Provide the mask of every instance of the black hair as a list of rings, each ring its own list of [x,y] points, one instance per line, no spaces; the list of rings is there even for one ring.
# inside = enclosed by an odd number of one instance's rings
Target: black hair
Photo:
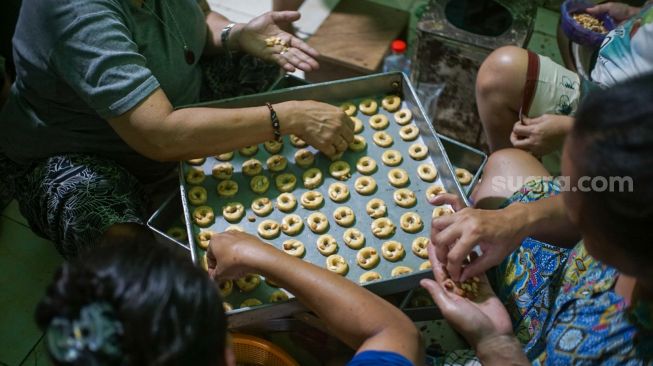
[[[653,259],[653,179],[653,74],[647,74],[618,84],[610,88],[589,94],[580,105],[569,143],[572,149],[572,159],[578,176],[601,177],[630,177],[632,181],[632,190],[596,191],[580,193],[580,227],[590,228],[611,244],[619,246],[627,256],[636,263],[639,270],[648,269]]]
[[[92,352],[86,349],[74,363],[54,363],[58,365],[104,365],[108,364],[131,365],[219,365],[223,363],[225,350],[226,322],[221,300],[217,287],[207,274],[192,264],[188,256],[182,256],[170,247],[153,242],[126,243],[100,246],[72,261],[62,265],[55,275],[53,283],[48,287],[46,295],[37,306],[36,319],[40,328],[45,331],[55,317],[61,317],[71,320],[78,318],[81,308],[90,303],[105,302],[112,307],[123,328],[123,333],[119,340],[122,355],[119,360],[112,360],[109,356]]]

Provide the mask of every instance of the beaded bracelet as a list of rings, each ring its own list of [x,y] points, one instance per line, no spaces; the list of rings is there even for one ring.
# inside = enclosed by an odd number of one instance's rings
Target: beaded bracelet
[[[272,124],[273,129],[273,133],[276,141],[281,142],[281,137],[282,139],[280,128],[280,123],[277,115],[271,104],[268,102],[265,103],[270,111],[270,116]]]

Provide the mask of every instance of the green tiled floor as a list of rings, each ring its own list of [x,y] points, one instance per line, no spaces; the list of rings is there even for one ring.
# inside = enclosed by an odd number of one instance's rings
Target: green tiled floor
[[[38,237],[31,232],[25,220],[18,211],[17,204],[13,202],[0,214],[0,294],[0,365],[46,365],[47,361],[40,340],[41,334],[36,327],[33,320],[34,307],[43,294],[45,287],[61,260],[51,243]],[[558,14],[552,11],[539,8],[534,29],[528,48],[534,51],[548,56],[557,62],[561,62],[555,37],[558,18]],[[423,0],[413,0],[402,3],[405,10],[414,9]],[[393,6],[396,2],[389,0],[375,0]]]

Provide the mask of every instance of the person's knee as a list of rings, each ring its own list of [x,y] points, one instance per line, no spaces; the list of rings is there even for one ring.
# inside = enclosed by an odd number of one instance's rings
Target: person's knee
[[[500,96],[509,100],[522,92],[528,65],[528,56],[527,51],[521,48],[513,46],[504,46],[493,51],[483,62],[479,70],[476,83],[476,88],[477,98],[487,98]]]
[[[146,226],[135,223],[120,223],[118,224],[113,224],[104,231],[100,241],[100,245],[107,245],[127,243],[134,243],[134,244],[145,241],[153,240],[153,236],[150,230]]]

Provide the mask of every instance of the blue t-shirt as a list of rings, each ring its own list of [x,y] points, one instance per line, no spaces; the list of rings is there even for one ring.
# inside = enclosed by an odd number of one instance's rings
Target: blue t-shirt
[[[137,105],[160,86],[173,105],[178,106],[198,101],[201,78],[201,72],[197,63],[204,47],[207,28],[203,13],[196,0],[146,0],[143,6],[136,6],[134,0],[23,0],[13,42],[17,77],[7,104],[0,115],[0,149],[12,160],[22,163],[66,153],[82,153],[95,154],[114,159],[140,178],[154,177],[170,169],[170,164],[155,163],[132,150],[111,128],[106,120],[121,115]],[[187,65],[184,56],[184,42],[195,53],[194,65]]]
[[[358,353],[354,357],[346,366],[376,366],[380,365],[395,366],[413,366],[412,362],[403,356],[397,353],[384,351],[369,350]]]

